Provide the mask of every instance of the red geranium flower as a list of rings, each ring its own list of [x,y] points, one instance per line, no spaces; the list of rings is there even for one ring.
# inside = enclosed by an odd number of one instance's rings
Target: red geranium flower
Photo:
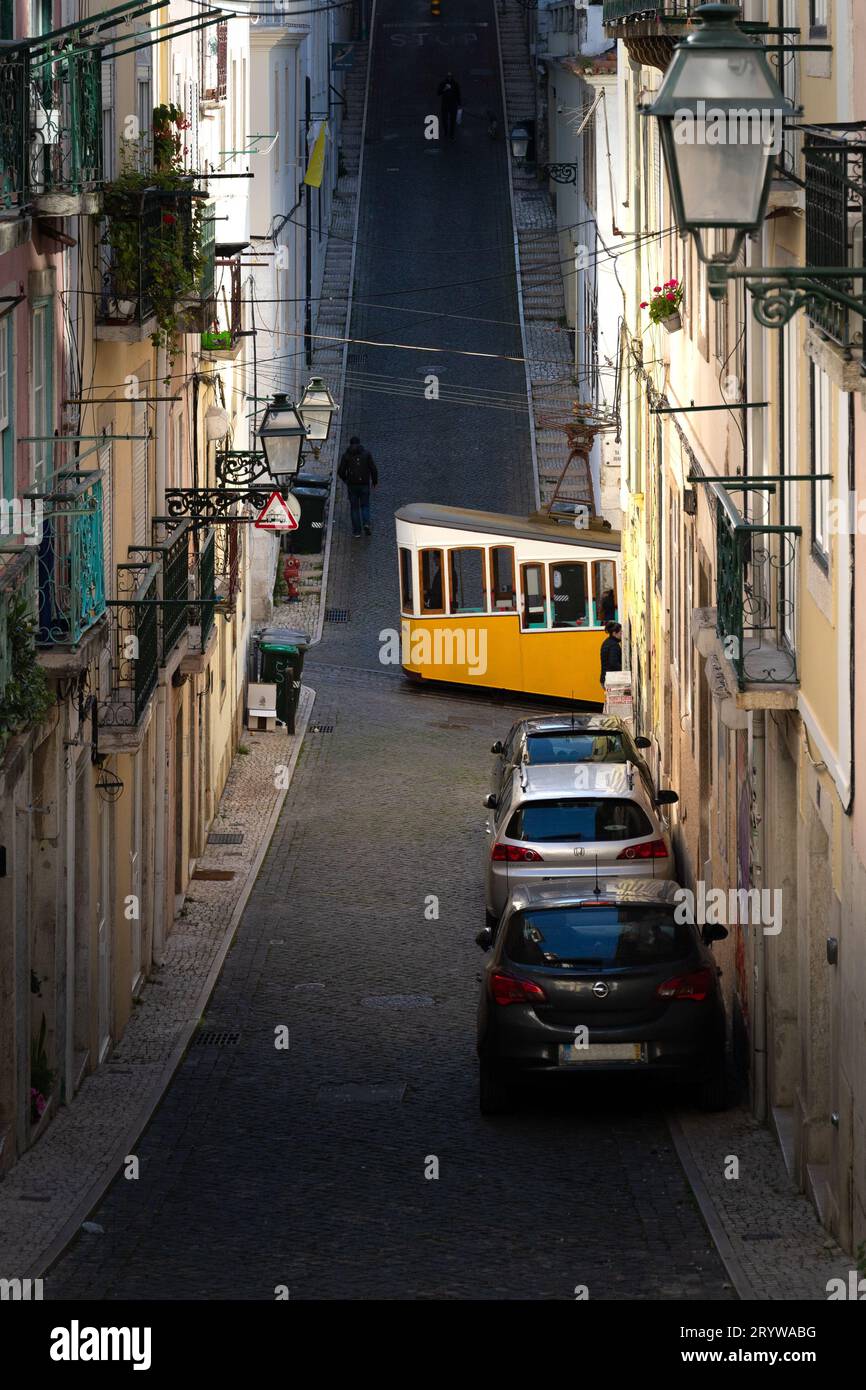
[[[176,217],[172,214],[167,212],[163,214],[163,221],[165,225],[175,225],[176,221]]]
[[[648,303],[645,301],[640,304],[640,308],[642,309],[646,309],[648,307]]]

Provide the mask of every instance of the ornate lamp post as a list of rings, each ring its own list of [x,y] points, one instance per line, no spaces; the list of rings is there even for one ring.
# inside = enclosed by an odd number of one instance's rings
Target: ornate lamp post
[[[296,407],[284,393],[277,393],[266,409],[258,434],[269,470],[278,485],[284,492],[290,488],[292,480],[299,470],[302,446],[308,437],[308,430]]]
[[[297,411],[302,421],[307,428],[307,437],[315,457],[318,458],[322,447],[329,437],[332,418],[339,407],[321,377],[314,376],[307,385],[298,404]]]

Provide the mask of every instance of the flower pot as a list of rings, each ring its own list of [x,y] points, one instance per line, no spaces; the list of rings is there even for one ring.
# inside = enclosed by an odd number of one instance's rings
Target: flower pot
[[[660,320],[661,324],[669,334],[682,330],[682,321],[680,311],[675,311]]]

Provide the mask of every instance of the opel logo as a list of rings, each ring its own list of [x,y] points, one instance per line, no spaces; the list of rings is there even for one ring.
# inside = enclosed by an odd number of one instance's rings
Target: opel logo
[[[576,857],[584,857],[585,851],[582,846],[577,846],[579,847],[574,847],[573,852]]]
[[[598,998],[605,998],[609,992],[609,987],[602,981],[597,981],[592,988],[592,993]]]

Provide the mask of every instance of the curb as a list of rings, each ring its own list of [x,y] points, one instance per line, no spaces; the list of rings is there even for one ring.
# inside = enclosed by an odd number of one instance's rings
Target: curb
[[[295,742],[288,764],[288,785],[280,794],[263,833],[259,848],[248,872],[223,938],[195,1004],[193,1015],[176,1037],[162,1073],[117,1145],[104,1173],[95,1181],[67,1219],[58,1234],[38,1257],[26,1274],[31,1278],[43,1277],[60,1258],[79,1231],[82,1223],[98,1205],[122,1168],[123,1163],[147,1128],[186,1052],[215,987],[271,840],[290,787],[315,699],[315,691],[302,685],[296,723]]]
[[[677,1156],[682,1166],[712,1241],[740,1300],[745,1301],[760,1301],[734,1249],[716,1209],[700,1175],[689,1144],[676,1115],[668,1112],[667,1123]]]

